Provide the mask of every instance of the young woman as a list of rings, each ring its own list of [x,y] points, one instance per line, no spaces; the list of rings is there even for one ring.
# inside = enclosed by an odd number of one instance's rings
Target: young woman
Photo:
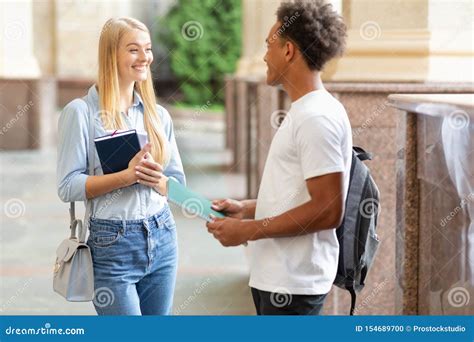
[[[66,202],[92,200],[92,206],[88,244],[91,248],[94,270],[95,294],[94,305],[99,315],[170,315],[176,276],[177,260],[177,245],[176,226],[166,199],[166,181],[170,176],[184,185],[185,179],[169,113],[156,103],[150,68],[153,58],[149,31],[143,23],[131,18],[109,19],[104,26],[99,40],[99,71],[97,84],[91,87],[84,98],[74,100],[65,107],[59,119],[57,185],[59,197]],[[90,112],[93,112],[95,137],[100,137],[116,130],[136,129],[147,133],[149,142],[130,162],[126,170],[104,175],[94,146],[95,170],[93,175],[88,175],[89,125]]]

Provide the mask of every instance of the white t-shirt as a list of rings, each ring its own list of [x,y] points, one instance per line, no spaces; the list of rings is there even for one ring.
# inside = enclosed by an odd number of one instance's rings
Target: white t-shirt
[[[311,92],[293,102],[287,116],[281,124],[272,141],[266,163],[258,195],[255,219],[273,218],[310,200],[305,180],[322,175],[339,172],[344,172],[344,199],[346,196],[349,182],[352,152],[352,142],[351,127],[344,106],[324,89]],[[268,238],[248,242],[248,254],[250,266],[250,286],[264,291],[275,292],[288,292],[292,294],[325,294],[331,289],[337,270],[339,246],[334,228],[314,233],[291,237],[277,238]]]

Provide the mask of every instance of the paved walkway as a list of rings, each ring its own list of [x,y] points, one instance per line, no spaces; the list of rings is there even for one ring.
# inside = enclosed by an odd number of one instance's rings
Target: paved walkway
[[[52,269],[57,245],[68,235],[68,204],[60,202],[56,194],[55,181],[55,171],[56,153],[53,149],[44,151],[18,151],[0,152],[0,182],[2,210],[0,234],[0,314],[24,315],[29,314],[63,315],[67,314],[90,315],[95,313],[91,303],[69,303],[52,291]],[[174,306],[175,315],[238,315],[255,314],[247,284],[248,274],[243,248],[223,248],[208,233],[202,220],[185,218],[179,209],[173,208],[177,223],[179,239],[179,267]],[[181,122],[187,129],[180,131],[178,141],[185,166],[189,186],[209,197],[243,197],[245,188],[242,176],[228,173],[223,165],[229,157],[224,150],[224,139],[221,125],[213,123],[209,125]]]

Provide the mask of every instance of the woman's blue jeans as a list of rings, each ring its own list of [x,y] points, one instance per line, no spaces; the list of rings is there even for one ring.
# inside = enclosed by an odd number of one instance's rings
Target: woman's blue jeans
[[[91,249],[94,269],[94,280],[95,292],[94,305],[98,315],[167,315],[171,313],[176,278],[177,264],[177,236],[175,220],[167,204],[160,212],[153,216],[143,220],[107,220],[91,218],[90,225],[90,235],[87,243]]]

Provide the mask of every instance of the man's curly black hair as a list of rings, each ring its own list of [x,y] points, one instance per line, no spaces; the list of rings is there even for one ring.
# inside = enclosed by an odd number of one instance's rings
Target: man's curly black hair
[[[276,14],[278,21],[282,23],[281,27],[277,30],[276,35],[293,41],[298,47],[302,54],[308,66],[312,70],[321,70],[326,63],[333,58],[342,55],[345,47],[346,31],[346,27],[340,15],[333,9],[332,5],[323,0],[312,0],[308,1],[300,0],[293,2],[283,2],[278,9]]]

